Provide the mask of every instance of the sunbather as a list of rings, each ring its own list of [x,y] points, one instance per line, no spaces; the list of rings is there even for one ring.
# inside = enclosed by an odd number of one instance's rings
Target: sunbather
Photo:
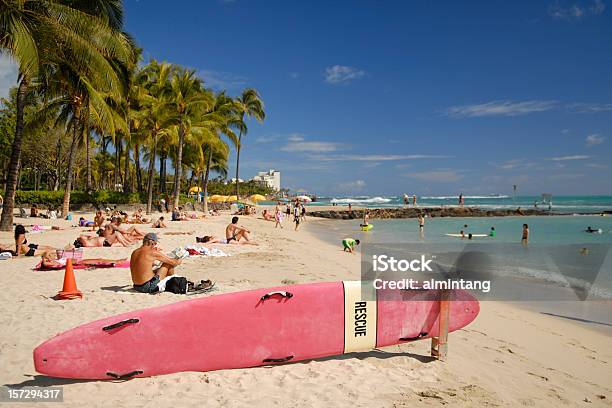
[[[257,245],[257,243],[250,241],[242,240],[244,241],[230,240],[224,239],[219,237],[213,236],[204,236],[202,237],[196,237],[196,241],[197,243],[220,244],[244,244]]]
[[[226,231],[225,231],[227,243],[234,241],[240,242],[241,239],[247,242],[251,241],[250,240],[250,231],[244,227],[236,225],[240,217],[234,216],[230,224],[226,227]]]
[[[15,252],[17,257],[22,255],[29,256],[36,256],[40,255],[45,251],[56,249],[50,246],[38,245],[32,243],[28,243],[26,236],[26,231],[23,225],[20,224],[16,226],[14,235],[15,241]]]
[[[127,228],[122,227],[123,222],[121,218],[114,218],[110,224],[111,228],[116,232],[118,232],[131,241],[132,239],[136,240],[140,240],[144,237],[145,233],[139,230],[135,226],[131,226]]]
[[[166,228],[167,226],[164,221],[164,217],[162,215],[158,220],[153,223],[152,226],[154,228]]]
[[[62,268],[66,266],[67,260],[66,258],[58,258],[56,251],[49,251],[42,254],[41,267],[42,268],[52,269],[57,268]],[[88,259],[73,259],[72,261],[73,265],[82,265],[93,266],[103,264],[107,264],[113,266],[116,264],[124,262],[128,259],[125,258],[119,259],[93,258]]]

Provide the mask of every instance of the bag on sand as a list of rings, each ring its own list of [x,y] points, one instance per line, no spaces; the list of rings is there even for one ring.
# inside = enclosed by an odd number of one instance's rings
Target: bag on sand
[[[177,294],[187,294],[187,289],[188,283],[187,278],[183,277],[173,277],[167,281],[165,287],[165,291]]]

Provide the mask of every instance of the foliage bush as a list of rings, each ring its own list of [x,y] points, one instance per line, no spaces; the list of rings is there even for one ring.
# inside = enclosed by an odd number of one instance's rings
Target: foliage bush
[[[96,206],[111,204],[123,205],[138,204],[146,204],[147,200],[146,194],[132,193],[127,193],[105,190],[100,190],[90,193],[79,191],[72,191],[70,201],[71,205],[83,205],[90,204]],[[15,202],[16,206],[36,204],[40,206],[56,208],[62,205],[64,193],[63,191],[27,191],[21,190],[16,192]],[[179,200],[181,203],[190,202],[194,202],[194,199],[181,194]],[[154,205],[157,201],[154,196]]]

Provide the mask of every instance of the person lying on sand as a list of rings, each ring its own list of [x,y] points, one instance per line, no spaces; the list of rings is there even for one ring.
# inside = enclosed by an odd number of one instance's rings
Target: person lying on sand
[[[135,211],[132,215],[132,219],[129,223],[136,224],[143,224],[148,222],[148,219],[143,217],[143,213],[142,209],[139,208],[139,209]]]
[[[233,240],[227,241],[229,240],[214,236],[204,236],[202,237],[196,237],[196,241],[197,243],[220,244],[241,244],[258,245],[258,244],[252,241],[245,241],[247,240],[239,241]]]
[[[126,247],[131,245],[134,241],[133,236],[127,235],[120,231],[115,229],[116,224],[114,228],[113,224],[108,224],[102,231],[102,235],[111,245],[116,244]]]
[[[37,245],[32,243],[28,243],[26,236],[26,231],[23,225],[20,224],[15,227],[14,237],[15,241],[15,252],[17,257],[22,255],[29,256],[37,256],[41,255],[44,251],[51,250],[55,250],[55,248],[48,246],[41,245]]]
[[[167,228],[167,226],[164,221],[164,217],[162,215],[159,219],[152,224],[152,228]]]
[[[274,221],[274,216],[266,209],[264,209],[262,213],[263,219],[267,221]]]
[[[354,253],[354,250],[355,246],[360,244],[360,240],[356,240],[352,238],[346,238],[342,240],[343,249],[346,253],[347,249],[349,253]]]
[[[141,247],[133,251],[130,261],[130,270],[134,289],[139,292],[146,293],[154,293],[158,291],[158,283],[166,277],[174,275],[175,267],[181,264],[181,259],[172,259],[165,255],[157,249],[158,239],[156,233],[148,233],[145,236]],[[161,266],[153,270],[153,262],[161,262]]]
[[[67,258],[57,258],[57,251],[49,251],[44,253],[41,257],[41,267],[50,269],[57,268],[66,267]],[[109,264],[113,266],[119,263],[125,262],[128,258],[117,259],[95,258],[89,259],[73,259],[73,265],[90,265]]]
[[[119,232],[121,234],[129,240],[139,240],[144,237],[145,233],[139,230],[135,226],[131,226],[127,228],[122,227],[123,222],[121,218],[115,218],[111,221],[110,226],[115,232]]]
[[[86,220],[84,217],[80,217],[79,220],[79,226],[82,227],[92,227],[92,229],[95,225],[95,222]]]
[[[250,231],[244,227],[236,225],[240,217],[234,216],[230,224],[226,228],[225,232],[227,243],[231,243],[233,241],[240,242],[241,238],[242,239],[247,242],[250,242],[250,236],[249,238]]]

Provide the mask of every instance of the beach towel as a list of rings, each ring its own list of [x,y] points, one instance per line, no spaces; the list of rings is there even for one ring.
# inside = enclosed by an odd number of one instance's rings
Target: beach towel
[[[89,265],[77,264],[73,265],[73,269],[78,269],[101,268],[130,268],[130,260],[119,263],[114,264],[108,263],[100,263],[93,265]],[[65,266],[60,266],[49,268],[45,267],[44,269],[42,266],[42,261],[35,266],[34,270],[40,271],[44,271],[59,270],[65,269]]]
[[[218,248],[209,248],[204,246],[192,245],[186,245],[185,250],[192,256],[196,256],[201,255],[199,256],[222,257],[226,257],[231,255],[225,253]]]

